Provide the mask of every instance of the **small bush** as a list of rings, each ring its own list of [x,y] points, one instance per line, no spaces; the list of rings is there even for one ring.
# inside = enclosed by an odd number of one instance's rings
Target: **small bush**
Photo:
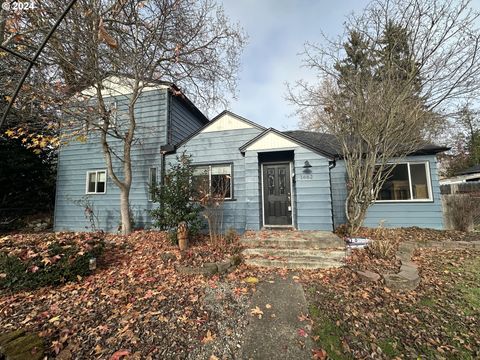
[[[238,240],[239,236],[236,230],[232,228],[229,228],[224,235],[224,237],[225,243],[230,244],[235,242]]]
[[[150,211],[156,227],[166,231],[175,231],[179,223],[186,222],[188,226],[189,234],[195,235],[201,229],[202,225],[200,216],[201,208],[197,202],[191,200],[195,198],[196,190],[193,180],[193,168],[191,164],[191,156],[184,153],[181,155],[177,156],[176,162],[170,164],[170,168],[166,173],[164,182],[152,187],[150,190],[152,196],[153,202],[158,203],[159,207]],[[175,239],[172,234],[171,240]]]
[[[33,289],[44,286],[61,284],[70,281],[76,281],[79,276],[85,276],[91,273],[89,266],[90,259],[100,257],[105,247],[103,237],[91,234],[83,238],[75,238],[71,237],[54,239],[48,239],[43,243],[34,243],[22,244],[16,249],[13,245],[14,241],[4,244],[0,248],[0,288],[7,288],[12,290]]]
[[[377,258],[384,259],[389,259],[395,256],[398,242],[393,238],[391,233],[384,227],[382,222],[379,227],[374,230],[373,239],[368,245],[367,249],[371,254]]]
[[[396,244],[394,241],[386,239],[376,239],[371,241],[368,245],[368,250],[371,254],[377,258],[384,259],[390,259],[395,255],[396,251]]]
[[[476,213],[480,210],[478,199],[465,194],[456,194],[447,196],[445,204],[447,209],[447,216],[451,222],[451,224],[455,230],[465,231],[465,232],[473,229],[473,218]]]

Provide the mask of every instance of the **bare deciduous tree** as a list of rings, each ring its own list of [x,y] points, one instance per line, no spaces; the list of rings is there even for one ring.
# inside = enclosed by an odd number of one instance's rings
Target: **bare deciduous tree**
[[[146,89],[158,85],[159,81],[176,83],[201,107],[205,109],[216,106],[225,101],[225,93],[234,93],[240,54],[246,37],[237,26],[232,25],[220,6],[211,0],[151,0],[145,1],[79,0],[56,32],[44,54],[43,59],[52,74],[56,74],[60,88],[69,100],[69,107],[62,110],[68,113],[68,122],[77,129],[85,124],[98,133],[109,175],[120,191],[120,202],[122,233],[127,234],[131,231],[129,211],[129,195],[132,182],[132,146],[139,139],[137,134],[139,127],[136,109],[139,98]],[[125,119],[120,126],[114,120],[117,110],[112,108],[109,90],[104,88],[106,76],[115,79],[114,87],[121,86],[128,90],[127,105],[123,115]],[[63,2],[59,0],[44,0],[38,7],[39,11],[30,14],[30,26],[40,29],[48,29],[47,25],[54,20],[56,11]],[[86,87],[93,88],[93,92],[82,92]]]
[[[195,200],[198,201],[202,208],[202,213],[206,220],[207,220],[210,240],[213,245],[222,246],[225,244],[224,228],[224,204],[225,200],[231,192],[231,179],[230,175],[222,175],[224,176],[219,176],[215,184],[210,184],[210,180],[203,178],[199,181],[197,179],[197,190],[198,193]]]
[[[421,148],[431,132],[452,108],[455,102],[478,93],[480,68],[479,54],[480,34],[475,24],[480,15],[471,9],[467,0],[457,2],[438,0],[376,0],[369,4],[362,14],[350,17],[346,23],[346,35],[336,40],[325,39],[325,43],[320,45],[307,44],[304,53],[306,66],[315,72],[320,83],[297,82],[296,89],[290,88],[290,100],[297,105],[304,126],[333,134],[343,154],[348,178],[347,185],[346,214],[350,232],[355,233],[362,224],[369,206],[375,201],[384,183],[394,169],[389,163],[395,158],[401,158]]]

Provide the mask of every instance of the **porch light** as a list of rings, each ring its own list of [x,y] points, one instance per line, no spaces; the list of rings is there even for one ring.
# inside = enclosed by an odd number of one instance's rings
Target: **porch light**
[[[304,168],[311,168],[312,166],[307,159],[304,163],[303,169]]]

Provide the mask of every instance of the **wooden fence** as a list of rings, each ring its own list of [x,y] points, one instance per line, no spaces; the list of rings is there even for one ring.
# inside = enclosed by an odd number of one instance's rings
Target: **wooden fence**
[[[471,183],[462,183],[441,185],[440,188],[442,199],[442,203],[445,228],[450,229],[455,229],[458,223],[458,219],[461,215],[465,215],[463,220],[469,222],[468,229],[471,230],[480,230],[480,182],[473,182]],[[462,212],[460,215],[458,211]]]

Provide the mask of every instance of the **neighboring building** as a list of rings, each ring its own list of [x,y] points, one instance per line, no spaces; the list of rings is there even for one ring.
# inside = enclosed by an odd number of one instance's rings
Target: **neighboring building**
[[[301,230],[331,230],[345,222],[346,175],[345,166],[332,136],[306,131],[280,131],[268,129],[228,111],[223,112],[209,122],[186,98],[174,95],[171,84],[143,93],[137,110],[139,115],[139,142],[136,146],[131,195],[131,205],[136,226],[151,227],[148,211],[154,206],[148,199],[149,182],[155,177],[161,181],[160,170],[162,166],[176,160],[176,155],[185,151],[191,155],[195,167],[194,176],[208,182],[215,193],[218,184],[227,184],[224,208],[224,229],[233,228],[240,232],[268,227],[291,227]],[[72,143],[60,150],[55,215],[55,230],[84,230],[88,225],[82,207],[73,203],[87,194],[99,219],[100,228],[109,231],[116,231],[119,224],[119,192],[106,174],[102,152],[99,143],[88,141],[84,143]],[[428,146],[410,157],[394,160],[398,165],[381,192],[379,201],[369,209],[365,224],[369,226],[377,226],[381,223],[389,227],[415,226],[442,229],[443,225],[436,154],[447,149],[439,146]],[[162,161],[161,147],[177,150],[167,155]]]
[[[440,184],[443,185],[456,184],[465,183],[480,182],[480,164],[478,164],[462,171],[458,172],[456,176],[448,178],[442,179],[440,180]]]

